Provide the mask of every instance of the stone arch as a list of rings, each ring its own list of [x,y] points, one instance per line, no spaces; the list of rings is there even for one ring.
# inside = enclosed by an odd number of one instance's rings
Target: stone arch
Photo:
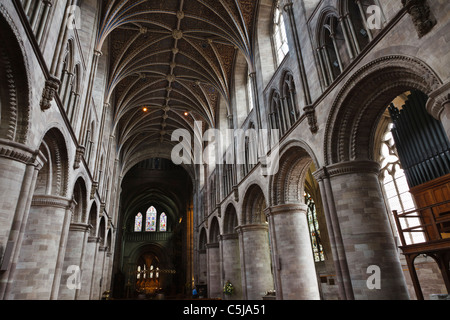
[[[276,205],[294,203],[304,203],[303,194],[305,177],[312,163],[318,168],[318,162],[312,151],[306,143],[299,141],[291,141],[283,147],[280,153],[279,169],[276,175],[271,176],[269,184],[270,188],[269,192],[270,196],[270,205]]]
[[[200,230],[199,235],[199,243],[198,247],[200,251],[202,250],[206,250],[207,238],[207,233],[205,228],[204,227]]]
[[[209,242],[207,242],[211,244],[220,242],[219,241],[219,237],[221,233],[220,231],[220,227],[219,222],[217,217],[213,217],[213,218],[210,225],[209,236]]]
[[[68,154],[65,139],[60,130],[56,128],[49,129],[43,138],[39,148],[39,152],[43,163],[43,167],[39,172],[35,189],[35,194],[44,195],[51,195],[63,197],[67,195],[69,171],[68,160]]]
[[[87,213],[87,198],[88,198],[86,185],[83,178],[79,177],[76,181],[73,189],[73,193],[72,197],[75,202],[74,205],[74,209],[72,215],[72,223],[80,223],[86,219]]]
[[[438,88],[442,83],[434,71],[423,62],[415,58],[402,55],[392,55],[379,58],[369,63],[360,69],[349,78],[338,94],[331,108],[325,131],[324,152],[326,165],[353,160],[373,160],[373,141],[378,121],[388,105],[395,97],[409,90],[416,89],[428,94]]]
[[[91,230],[90,234],[91,236],[95,236],[97,231],[98,211],[98,207],[96,201],[94,200],[91,205],[89,212],[89,214],[87,217],[86,223],[90,225],[91,225]]]
[[[25,53],[24,45],[18,31],[11,18],[4,7],[0,4],[0,40],[4,45],[0,49],[0,138],[24,144],[27,140],[29,127],[30,113],[30,102],[31,92],[29,84],[29,68]]]
[[[246,190],[243,202],[242,209],[242,220],[241,225],[254,224],[261,224],[265,222],[266,218],[264,212],[267,206],[266,197],[265,199],[264,193],[259,185],[253,184]]]
[[[238,225],[238,218],[235,206],[231,203],[226,207],[223,222],[223,233],[226,234],[232,234],[237,233],[235,229]]]
[[[98,233],[97,233],[100,240],[101,245],[104,245],[106,242],[107,224],[107,220],[105,216],[101,216],[98,228]]]

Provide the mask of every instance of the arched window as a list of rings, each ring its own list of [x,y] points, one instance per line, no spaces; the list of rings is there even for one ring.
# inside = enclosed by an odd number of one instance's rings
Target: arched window
[[[380,153],[381,172],[380,179],[391,211],[397,211],[399,214],[410,211],[415,210],[415,204],[411,194],[409,191],[409,186],[403,169],[400,162],[395,143],[391,130],[394,124],[390,123],[387,127],[382,139],[382,143]],[[408,236],[406,240],[410,244],[424,242],[424,238],[423,233],[414,232],[416,233],[405,233],[405,237]],[[401,219],[403,224],[402,228],[408,228],[420,225],[420,219],[410,218],[408,219]]]
[[[146,214],[146,226],[145,231],[148,232],[155,232],[156,230],[156,226],[157,212],[156,210],[153,206],[149,208]]]
[[[289,51],[289,47],[287,39],[285,24],[281,8],[280,7],[280,1],[278,1],[275,8],[274,12],[273,25],[273,38],[277,63],[279,65],[283,60]]]
[[[270,109],[269,118],[270,128],[276,130],[276,129],[280,130],[281,136],[286,132],[289,127],[287,123],[286,113],[283,107],[282,102],[280,95],[276,90],[272,94]]]
[[[137,232],[141,232],[142,230],[142,214],[140,213],[138,213],[135,218],[134,231]]]
[[[345,44],[345,39],[338,21],[338,17],[333,13],[328,13],[322,21],[318,29],[319,31],[319,47],[318,49],[324,81],[326,86],[329,86],[342,72],[345,66],[349,62],[347,48]]]
[[[167,230],[167,215],[164,213],[163,212],[160,216],[160,226],[159,228],[160,232],[166,232]]]
[[[348,33],[352,40],[352,44],[355,48],[356,54],[359,54],[376,35],[381,29],[385,23],[386,19],[382,10],[380,0],[355,0],[353,1],[343,1],[344,8],[343,9],[343,15],[344,23],[348,29]]]
[[[307,212],[307,217],[310,234],[312,246],[315,262],[325,261],[323,247],[321,242],[319,225],[317,217],[316,206],[314,201],[310,194],[306,193],[304,195],[305,199],[305,203],[308,207]]]

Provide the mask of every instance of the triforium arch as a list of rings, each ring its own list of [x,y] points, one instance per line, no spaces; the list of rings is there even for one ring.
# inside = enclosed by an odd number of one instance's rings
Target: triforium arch
[[[29,86],[29,80],[28,63],[24,51],[24,46],[17,29],[13,23],[10,16],[2,5],[0,5],[0,40],[4,45],[0,49],[0,139],[17,142],[22,144],[26,142],[29,128],[30,106],[30,102],[31,92]]]
[[[377,126],[378,120],[389,104],[395,97],[409,90],[416,89],[428,94],[440,87],[441,82],[436,73],[423,62],[415,58],[402,55],[392,55],[376,59],[363,67],[351,76],[339,93],[332,106],[326,126],[324,149],[326,165],[353,160],[373,160],[373,138]]]

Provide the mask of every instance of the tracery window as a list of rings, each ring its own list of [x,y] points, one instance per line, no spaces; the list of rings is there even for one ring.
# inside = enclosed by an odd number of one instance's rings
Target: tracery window
[[[307,212],[307,217],[310,234],[313,252],[315,262],[320,262],[325,260],[323,248],[321,241],[320,234],[319,223],[318,223],[316,207],[315,203],[311,195],[305,192],[304,196],[305,198],[305,203],[308,207]]]
[[[274,11],[273,30],[273,38],[277,63],[279,65],[283,60],[289,51],[289,47],[287,39],[285,24],[282,12],[279,1],[278,2]]]
[[[158,214],[156,208],[152,206],[147,210],[145,220],[145,232],[157,232],[157,227],[159,224],[159,232],[167,232],[168,228],[168,218],[165,212],[160,214],[158,220]],[[134,232],[143,232],[143,217],[142,213],[138,213],[135,217],[134,224]]]
[[[156,226],[157,212],[156,210],[153,206],[149,208],[146,215],[146,227],[145,231],[150,232],[155,232],[156,230]]]

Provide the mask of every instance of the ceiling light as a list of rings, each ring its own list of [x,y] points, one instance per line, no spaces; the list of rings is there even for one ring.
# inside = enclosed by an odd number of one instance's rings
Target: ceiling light
[[[147,112],[148,110],[148,108],[147,107],[143,107],[142,110],[143,112]]]

